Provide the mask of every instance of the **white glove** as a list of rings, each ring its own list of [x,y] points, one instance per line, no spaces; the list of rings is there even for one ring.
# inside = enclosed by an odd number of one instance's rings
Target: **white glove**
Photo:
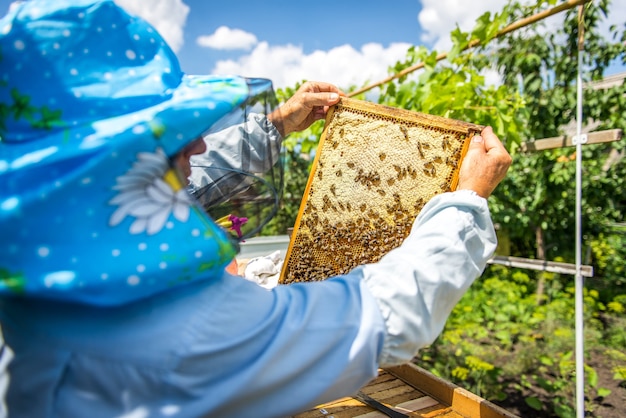
[[[280,255],[280,249],[268,255],[251,259],[246,266],[244,272],[244,277],[248,280],[252,281],[266,288],[272,288],[277,285],[283,262]]]

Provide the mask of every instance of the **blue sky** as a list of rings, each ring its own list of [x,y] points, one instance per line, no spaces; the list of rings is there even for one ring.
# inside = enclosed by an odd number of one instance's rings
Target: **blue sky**
[[[424,45],[442,52],[448,51],[451,45],[448,34],[458,25],[463,30],[470,30],[479,16],[488,11],[499,12],[505,0],[317,0],[313,2],[302,2],[295,0],[239,0],[235,1],[215,0],[114,0],[131,13],[140,15],[154,25],[177,53],[184,71],[190,74],[228,73],[272,79],[276,87],[292,86],[303,79],[327,81],[344,88],[380,80],[388,76],[387,68],[405,57],[406,50],[411,45]],[[623,24],[626,20],[626,7],[621,0],[613,0],[612,13],[603,25],[608,29],[611,23]],[[0,0],[0,14],[9,7],[11,0]],[[491,74],[492,81],[497,82],[497,75]],[[613,72],[625,71],[616,67]]]
[[[197,33],[212,34],[221,26],[239,29],[254,35],[259,42],[264,41],[271,45],[282,45],[291,44],[302,48],[304,54],[310,54],[316,50],[328,50],[348,44],[357,49],[368,43],[378,43],[387,48],[391,43],[404,42],[419,43],[421,31],[416,18],[421,8],[418,0],[393,0],[388,2],[394,6],[389,8],[381,7],[382,2],[357,0],[345,1],[323,1],[307,2],[315,7],[303,7],[303,3],[293,0],[278,0],[262,2],[245,0],[236,2],[240,12],[228,8],[211,6],[210,2],[187,0],[191,8],[188,18],[189,31],[186,35],[184,45],[180,52],[180,58],[194,67],[189,70],[206,71],[216,60],[236,57],[241,51],[217,50],[198,46],[195,38]],[[205,57],[207,61],[203,63],[199,56]],[[192,28],[198,28],[195,35],[191,30]]]
[[[271,78],[278,87],[290,86],[303,79],[317,79],[341,85],[360,84],[367,80],[375,81],[386,76],[388,66],[403,58],[409,45],[426,43],[425,31],[418,21],[419,13],[430,3],[437,4],[441,0],[393,0],[388,2],[360,0],[320,0],[304,3],[292,0],[240,1],[227,5],[225,1],[183,0],[161,0],[146,2],[135,0],[116,0],[128,10],[143,16],[158,28],[164,16],[180,16],[181,8],[186,10],[185,28],[172,43],[177,52],[184,70],[189,73],[234,73]],[[501,0],[480,0],[486,3],[498,4]],[[156,2],[163,10],[154,12]],[[204,40],[201,46],[198,39]]]

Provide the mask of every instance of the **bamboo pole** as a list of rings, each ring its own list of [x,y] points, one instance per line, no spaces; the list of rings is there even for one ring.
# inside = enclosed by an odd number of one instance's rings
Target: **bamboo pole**
[[[553,8],[546,10],[513,23],[499,31],[494,38],[497,38],[526,26],[556,14],[574,7],[582,5],[592,0],[567,0],[567,1]],[[377,82],[361,88],[348,94],[348,97],[353,97],[394,80],[424,67],[426,63],[420,62],[386,78]],[[480,44],[480,40],[474,39],[468,43],[468,44],[462,51],[472,48]],[[448,51],[437,55],[436,62],[443,60],[448,56]]]

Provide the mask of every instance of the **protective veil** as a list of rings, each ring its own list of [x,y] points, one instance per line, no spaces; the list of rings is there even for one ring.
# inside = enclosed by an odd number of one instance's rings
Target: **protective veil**
[[[204,136],[207,149],[205,153],[191,157],[190,191],[208,213],[215,219],[219,219],[232,228],[239,238],[246,238],[258,232],[276,213],[283,186],[283,160],[281,156],[282,136],[266,116],[276,107],[276,100],[274,95],[260,79],[251,85],[251,91],[259,90],[246,107],[242,106],[210,130]]]

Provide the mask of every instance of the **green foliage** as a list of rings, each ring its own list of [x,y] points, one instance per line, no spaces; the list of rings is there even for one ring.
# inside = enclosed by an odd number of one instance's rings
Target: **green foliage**
[[[285,172],[283,196],[281,200],[281,205],[277,214],[272,219],[263,229],[263,235],[286,235],[288,229],[293,227],[295,223],[303,193],[305,189],[311,162],[309,154],[301,153],[293,149],[287,149],[285,160]]]
[[[546,283],[546,302],[537,306],[535,295],[537,281],[535,275],[518,269],[507,269],[501,266],[489,266],[484,276],[471,287],[454,309],[441,335],[431,346],[419,353],[415,362],[436,372],[436,374],[452,381],[480,395],[497,402],[516,392],[525,394],[526,403],[537,411],[550,412],[560,417],[573,416],[575,365],[572,354],[574,343],[574,289],[562,285],[562,278],[555,274],[548,275]],[[604,356],[613,359],[615,379],[621,381],[626,362],[623,342],[611,340],[605,336],[625,330],[622,316],[607,312],[596,291],[590,290],[585,293],[586,346],[588,351],[597,350]],[[586,394],[595,394],[592,398],[608,396],[609,390],[599,386],[597,373],[592,367],[585,365]],[[623,297],[616,297],[613,303],[619,303]],[[540,398],[532,393],[548,394]]]
[[[407,61],[396,64],[394,71],[400,71],[413,65],[415,61],[421,60],[426,65],[416,80],[404,80],[400,78],[397,82],[388,84],[383,88],[379,97],[379,102],[386,105],[486,125],[492,126],[497,134],[509,144],[519,143],[521,139],[519,134],[526,122],[527,113],[523,99],[517,90],[503,85],[499,86],[487,85],[485,77],[480,73],[483,57],[479,54],[460,55],[453,58],[449,58],[447,62],[436,66],[436,52],[429,53],[423,48],[410,48]]]
[[[625,287],[626,283],[626,249],[624,242],[623,234],[601,232],[591,240],[590,247],[591,253],[595,262],[595,274],[600,277],[612,277],[612,286],[602,286],[603,290],[610,293],[614,286]],[[625,312],[622,304],[621,312]]]

